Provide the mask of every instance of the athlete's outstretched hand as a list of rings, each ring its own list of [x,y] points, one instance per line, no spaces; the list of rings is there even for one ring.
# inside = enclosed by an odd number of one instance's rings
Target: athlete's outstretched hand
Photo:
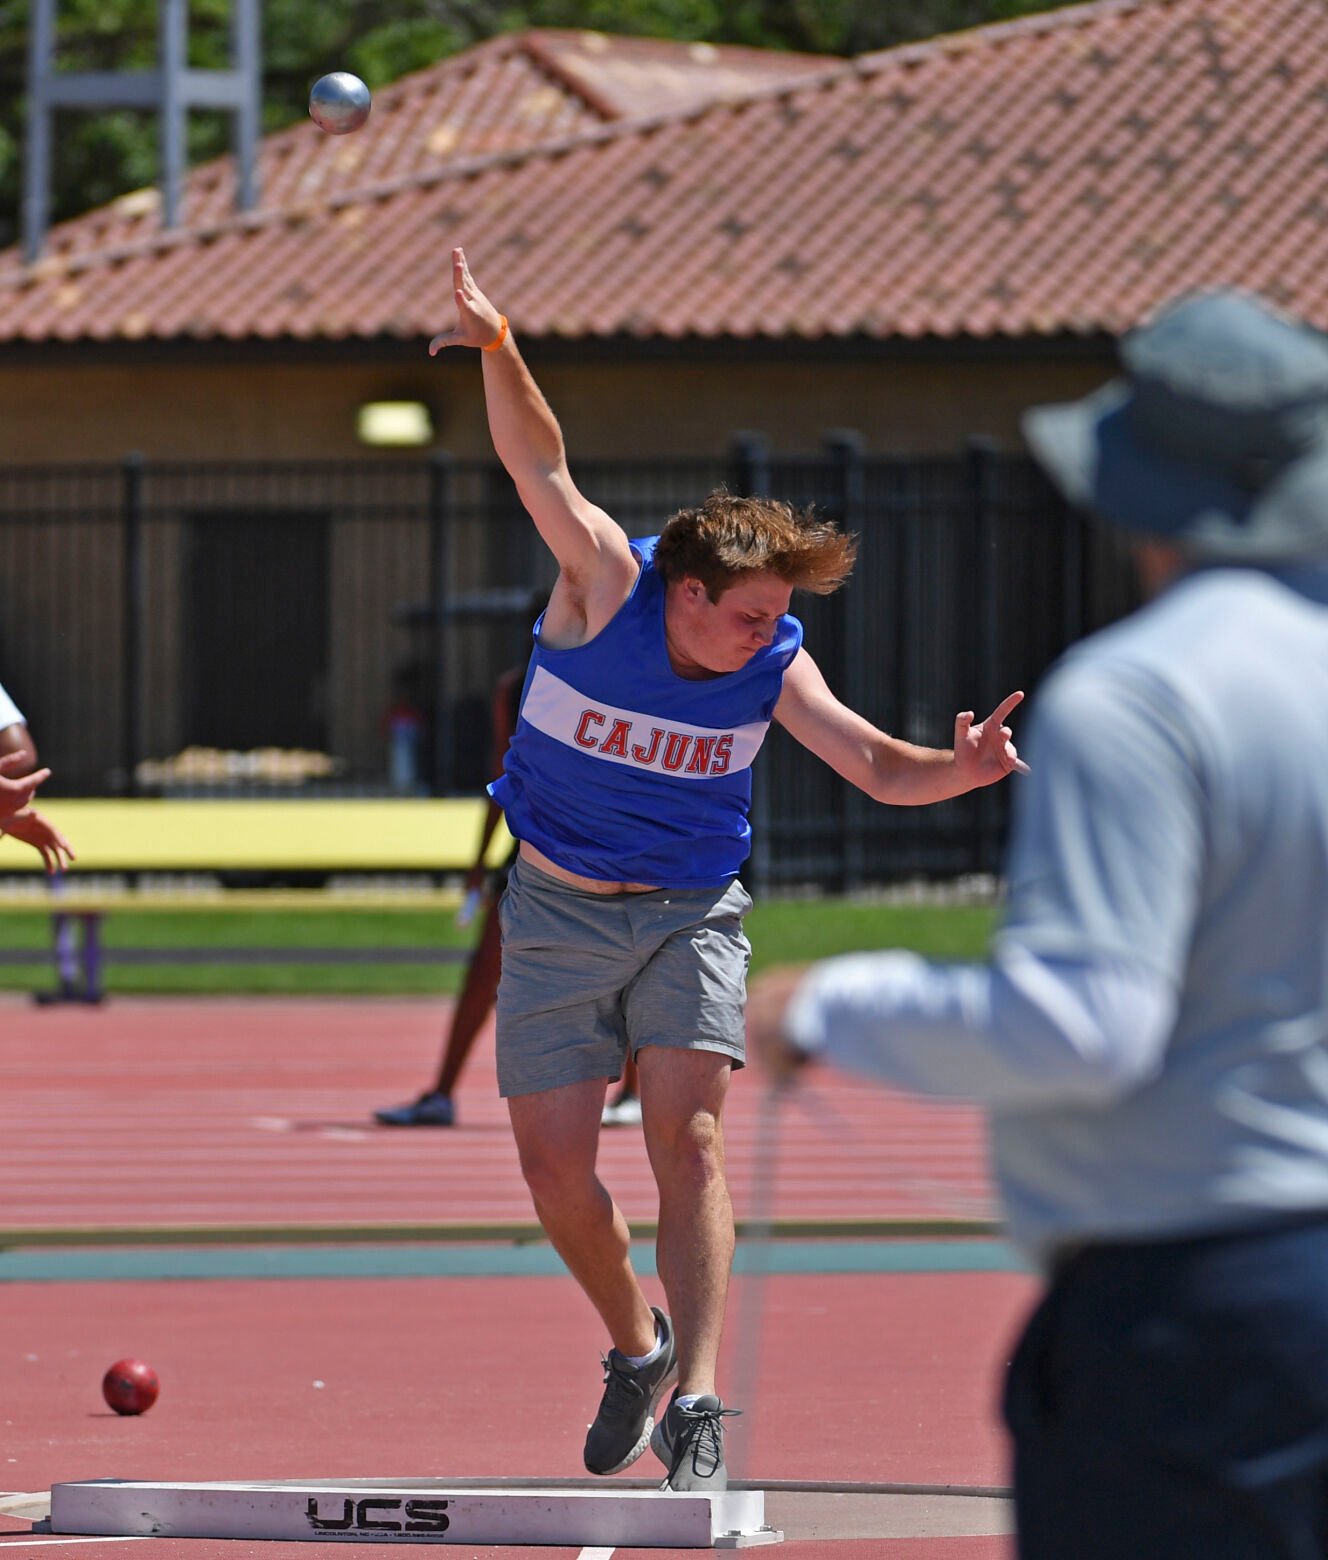
[[[73,851],[68,842],[50,822],[33,809],[28,808],[4,819],[0,827],[0,833],[8,834],[33,846],[41,854],[47,873],[53,873],[62,869],[75,859]]]
[[[955,719],[954,742],[955,767],[969,790],[993,784],[1013,772],[1029,774],[1028,765],[1018,757],[1010,728],[1003,723],[1025,696],[1018,690],[1005,698],[985,721],[975,724],[972,711],[961,712]]]
[[[481,348],[491,345],[499,336],[502,329],[502,316],[474,282],[467,265],[463,249],[458,247],[452,250],[453,289],[457,312],[457,323],[452,329],[436,335],[430,342],[429,353],[435,355],[444,348],[454,346]]]

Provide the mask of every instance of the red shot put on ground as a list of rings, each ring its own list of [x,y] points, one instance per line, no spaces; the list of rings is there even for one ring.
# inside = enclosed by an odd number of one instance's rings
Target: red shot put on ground
[[[145,1362],[137,1359],[127,1358],[118,1361],[107,1370],[102,1382],[102,1392],[106,1402],[119,1415],[138,1415],[150,1408],[156,1400],[159,1392],[159,1380],[155,1371]]]

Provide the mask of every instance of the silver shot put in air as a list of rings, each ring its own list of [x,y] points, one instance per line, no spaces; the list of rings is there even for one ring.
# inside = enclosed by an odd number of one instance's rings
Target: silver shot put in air
[[[371,107],[371,95],[364,82],[350,72],[337,71],[323,76],[316,81],[310,92],[309,115],[324,132],[337,135],[347,134],[360,128],[367,120]]]

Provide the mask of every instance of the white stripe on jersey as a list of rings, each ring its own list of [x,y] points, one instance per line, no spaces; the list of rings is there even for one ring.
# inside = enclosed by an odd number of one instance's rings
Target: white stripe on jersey
[[[694,726],[591,700],[542,666],[535,669],[520,716],[551,739],[595,757],[637,769],[693,780],[729,774],[750,768],[764,740],[769,722],[756,722],[729,729]]]

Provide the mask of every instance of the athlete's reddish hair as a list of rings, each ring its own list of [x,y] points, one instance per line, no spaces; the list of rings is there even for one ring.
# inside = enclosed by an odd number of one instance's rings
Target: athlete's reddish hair
[[[856,554],[856,539],[843,533],[809,509],[801,509],[773,499],[737,497],[722,489],[712,492],[699,507],[681,510],[665,524],[654,554],[655,566],[666,581],[673,582],[689,576],[701,580],[711,600],[717,602],[723,592],[744,578],[757,573],[770,573],[797,589],[823,595],[836,591],[851,574]]]

